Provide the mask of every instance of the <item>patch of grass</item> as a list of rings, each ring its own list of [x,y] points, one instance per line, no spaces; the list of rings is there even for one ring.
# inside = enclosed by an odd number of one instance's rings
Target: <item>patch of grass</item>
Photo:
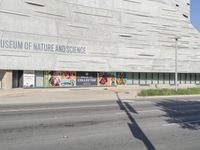
[[[177,93],[174,89],[156,89],[142,90],[139,94],[138,92],[138,96],[163,96],[178,95],[189,95],[200,94],[200,88],[188,88],[184,89],[178,89]]]

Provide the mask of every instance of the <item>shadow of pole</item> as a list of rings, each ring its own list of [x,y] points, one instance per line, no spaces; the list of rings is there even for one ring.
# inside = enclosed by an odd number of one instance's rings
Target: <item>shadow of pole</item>
[[[138,114],[137,113],[137,112],[132,106],[127,103],[123,103],[120,98],[118,94],[118,92],[116,92],[117,100],[117,102],[121,110],[123,110],[126,114],[131,122],[132,123],[128,123],[128,125],[131,131],[133,136],[138,139],[142,141],[146,147],[147,149],[148,150],[156,150],[152,143],[150,141],[146,136],[135,120],[130,113],[130,112]]]

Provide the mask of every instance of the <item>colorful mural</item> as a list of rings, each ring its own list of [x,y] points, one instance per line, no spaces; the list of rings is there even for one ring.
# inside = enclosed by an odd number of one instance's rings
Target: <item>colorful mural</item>
[[[76,72],[72,72],[62,71],[61,73],[60,86],[66,87],[71,86],[71,87],[76,86]]]
[[[116,83],[115,76],[116,78],[116,73],[111,73],[103,72],[99,72],[98,75],[98,86],[114,86]]]
[[[48,82],[49,80],[49,85],[52,87],[59,87],[60,85],[60,72],[55,71],[51,71],[49,74],[49,78]]]
[[[50,72],[45,72],[44,77],[44,83],[45,87],[71,87],[76,86],[76,72],[64,71],[48,71]]]
[[[99,73],[95,72],[82,72],[64,71],[48,71],[44,72],[44,86],[47,87],[65,87],[84,86],[115,86],[116,84],[116,73],[100,72]]]
[[[116,77],[116,81],[117,85],[125,85],[126,83],[126,73],[120,72],[118,72]]]

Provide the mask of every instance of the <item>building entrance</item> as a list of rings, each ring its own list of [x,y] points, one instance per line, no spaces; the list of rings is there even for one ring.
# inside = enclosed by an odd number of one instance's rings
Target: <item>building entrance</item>
[[[21,70],[16,70],[14,71],[13,72],[13,82],[11,83],[13,83],[12,87],[15,88],[22,88],[23,86],[23,71]]]

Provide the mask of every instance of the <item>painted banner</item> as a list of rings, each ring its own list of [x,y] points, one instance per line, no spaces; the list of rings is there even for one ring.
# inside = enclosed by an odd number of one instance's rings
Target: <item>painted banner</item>
[[[54,71],[50,71],[48,77],[48,82],[50,87],[59,87],[60,85],[60,72]]]
[[[116,73],[111,73],[103,72],[99,72],[98,75],[98,86],[111,86],[115,85],[116,79],[115,81]]]
[[[97,73],[95,72],[77,72],[76,85],[79,86],[96,86],[97,84]]]
[[[117,74],[116,81],[117,85],[125,85],[126,83],[126,73],[121,72],[117,72]]]
[[[23,78],[23,87],[26,88],[31,88],[35,86],[35,76],[34,71],[24,71]]]
[[[61,73],[60,86],[65,87],[69,87],[70,86],[71,87],[76,86],[76,72],[72,72],[62,71]]]
[[[45,83],[44,81],[46,87],[71,87],[76,86],[76,72],[64,71],[48,71],[50,72],[46,72],[44,77],[45,81]]]

